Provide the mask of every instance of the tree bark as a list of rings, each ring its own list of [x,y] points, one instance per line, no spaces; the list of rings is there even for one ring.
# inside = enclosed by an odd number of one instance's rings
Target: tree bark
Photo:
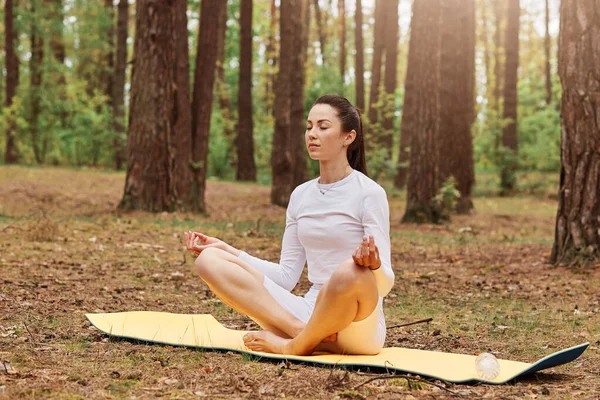
[[[209,135],[217,55],[217,49],[215,45],[225,26],[221,24],[221,19],[217,18],[215,23],[215,16],[219,16],[223,7],[227,7],[227,2],[220,0],[203,0],[201,4],[200,25],[198,39],[192,110],[192,158],[194,210],[204,212],[206,211],[205,200],[205,194],[208,154]]]
[[[8,110],[12,106],[19,80],[19,61],[15,49],[15,42],[18,38],[14,24],[14,9],[15,3],[11,0],[6,0],[4,13],[5,33],[5,55],[6,71],[5,104]],[[4,160],[6,164],[14,164],[18,162],[19,158],[19,154],[16,142],[16,124],[15,115],[11,114],[7,119],[6,138],[6,142]]]
[[[294,16],[293,27],[294,25],[294,37],[293,42],[294,48],[292,58],[291,84],[290,139],[291,152],[293,159],[293,174],[292,189],[308,180],[307,152],[305,143],[304,134],[306,123],[304,104],[305,66],[306,55],[307,53],[305,37],[305,33],[309,28],[308,24],[303,26],[303,21],[306,21],[306,15],[310,10],[306,1],[302,0],[298,0],[297,11],[298,17]]]
[[[103,75],[103,79],[105,84],[105,95],[107,96],[109,104],[113,105],[114,87],[114,71],[115,43],[114,36],[115,32],[114,25],[114,7],[113,0],[105,0],[105,8],[107,15],[110,20],[110,24],[108,25],[105,33],[106,37],[107,49],[105,56],[105,63],[106,63]]]
[[[138,209],[154,212],[169,211],[190,208],[181,203],[186,198],[179,190],[189,184],[190,180],[186,174],[189,150],[189,124],[190,117],[189,102],[189,85],[182,84],[188,75],[188,71],[184,71],[186,63],[185,54],[180,54],[182,47],[178,42],[184,40],[187,47],[187,34],[182,38],[182,27],[186,27],[186,0],[176,0],[169,2],[158,0],[137,0],[134,51],[135,62],[132,77],[128,147],[128,156],[126,180],[124,192],[119,208],[127,210]],[[187,118],[188,131],[185,131],[185,122]],[[185,147],[186,153],[179,152]]]
[[[371,80],[369,100],[368,122],[369,126],[374,126],[377,122],[378,111],[377,104],[379,100],[382,68],[385,45],[385,15],[386,7],[384,1],[386,0],[376,0],[375,16],[374,37],[373,54],[371,74]]]
[[[323,17],[321,13],[321,9],[319,4],[319,0],[314,0],[315,15],[317,23],[318,33],[319,38],[320,48],[321,59],[322,65],[325,65],[325,55],[326,37],[324,25]]]
[[[355,45],[356,49],[355,62],[355,74],[356,96],[356,106],[361,112],[365,112],[365,98],[364,75],[364,50],[362,26],[363,21],[362,14],[362,7],[361,0],[356,0],[355,25]]]
[[[549,12],[549,0],[545,0],[545,38],[544,42],[545,58],[545,67],[546,89],[546,105],[550,105],[552,98],[552,92],[551,69],[550,59],[551,55],[551,39],[549,29],[549,21],[550,17]]]
[[[502,27],[504,19],[503,17],[505,9],[504,4],[506,0],[495,0],[495,8],[494,12],[495,18],[494,49],[494,92],[494,103],[492,108],[498,113],[501,113],[503,104],[502,94],[503,82],[502,83],[503,68],[502,57],[503,59],[502,38]]]
[[[300,4],[299,0],[289,0],[281,3],[280,10],[280,37],[279,70],[276,81],[274,110],[275,116],[275,128],[273,140],[271,161],[272,175],[271,203],[281,206],[286,207],[293,189],[294,176],[293,171],[293,165],[294,157],[291,144],[296,142],[290,137],[291,124],[292,86],[294,63],[294,46],[296,32],[294,18],[299,18]]]
[[[37,164],[44,164],[43,155],[44,153],[43,146],[40,146],[39,123],[39,118],[41,110],[42,63],[44,56],[44,48],[42,34],[40,27],[41,14],[38,0],[32,0],[30,5],[31,9],[32,20],[30,40],[31,44],[30,75],[31,107],[31,114],[30,129],[32,140],[32,146]]]
[[[340,75],[342,84],[342,88],[345,87],[346,60],[346,21],[345,0],[338,0],[338,13],[339,17],[340,37]]]
[[[253,126],[252,103],[252,0],[241,0],[240,21],[240,60],[239,81],[238,102],[237,147],[237,158],[238,158],[236,179],[242,181],[256,181],[256,167],[254,159]]]
[[[454,177],[460,194],[460,198],[457,204],[457,212],[465,214],[471,212],[473,205],[471,198],[471,192],[475,179],[474,172],[473,149],[471,126],[474,120],[475,45],[475,0],[442,0],[440,75],[440,108],[439,145],[441,149],[439,175],[441,185],[450,177]]]
[[[387,0],[386,7],[387,5],[385,28],[386,32],[385,37],[385,71],[384,80],[385,100],[383,103],[382,116],[383,136],[380,141],[380,145],[387,150],[387,159],[392,160],[393,134],[396,106],[395,108],[395,93],[397,85],[398,47],[399,37],[398,10],[399,4],[399,0]]]
[[[507,18],[507,22],[505,44],[506,62],[505,67],[504,100],[503,115],[506,124],[503,129],[502,142],[503,148],[502,152],[503,156],[501,174],[501,190],[503,194],[511,193],[515,188],[516,183],[517,157],[518,144],[517,135],[517,82],[518,78],[517,74],[519,62],[519,25],[520,9],[519,0],[509,0]]]
[[[597,60],[600,56],[600,11],[597,2],[592,0],[561,1],[558,64],[558,71],[562,87],[561,110],[561,165],[559,203],[556,222],[555,237],[551,258],[553,264],[568,263],[572,265],[590,265],[600,262],[600,182],[600,128],[597,117],[600,113],[600,99],[597,94],[600,83]]]
[[[439,182],[438,174],[439,160],[438,134],[439,96],[440,0],[421,0],[413,3],[413,9],[407,71],[407,83],[402,120],[402,132],[407,131],[411,139],[410,154],[410,168],[407,187],[407,204],[403,222],[438,222],[441,217],[440,209],[435,203],[434,199],[438,192]]]
[[[120,0],[118,5],[117,26],[116,55],[115,69],[114,69],[112,105],[113,111],[113,127],[115,131],[115,136],[113,143],[115,158],[115,170],[121,170],[125,161],[125,149],[126,145],[124,119],[125,115],[124,100],[126,74],[127,54],[127,37],[128,39],[129,9],[128,0]]]

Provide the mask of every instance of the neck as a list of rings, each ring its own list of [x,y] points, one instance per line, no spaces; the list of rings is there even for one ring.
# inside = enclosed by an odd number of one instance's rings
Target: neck
[[[352,169],[349,165],[347,158],[339,161],[320,161],[320,176],[319,183],[324,184],[328,184],[336,182],[344,178],[349,175],[352,171]]]

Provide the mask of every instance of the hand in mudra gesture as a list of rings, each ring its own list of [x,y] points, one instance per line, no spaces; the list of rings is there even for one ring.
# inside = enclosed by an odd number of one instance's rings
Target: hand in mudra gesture
[[[206,248],[214,247],[226,250],[227,244],[221,240],[217,238],[211,237],[198,232],[189,232],[189,231],[185,233],[185,237],[186,249],[192,253],[197,256]]]
[[[358,246],[354,252],[352,256],[355,263],[360,266],[366,267],[372,270],[378,269],[381,265],[381,260],[380,260],[378,247],[375,245],[374,236],[372,235],[367,238],[367,236],[364,236],[362,242]]]

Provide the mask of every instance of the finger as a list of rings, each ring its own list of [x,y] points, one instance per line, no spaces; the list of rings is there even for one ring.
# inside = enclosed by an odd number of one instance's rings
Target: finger
[[[369,244],[369,248],[370,252],[374,252],[375,250],[375,242],[374,237],[372,234],[370,237]]]

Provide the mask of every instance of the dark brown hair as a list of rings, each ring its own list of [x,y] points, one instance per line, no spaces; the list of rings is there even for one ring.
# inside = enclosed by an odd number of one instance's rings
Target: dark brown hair
[[[347,149],[347,157],[351,167],[367,175],[367,169],[365,155],[364,136],[361,115],[358,109],[351,104],[345,97],[338,95],[328,94],[320,97],[314,102],[313,106],[320,104],[326,104],[337,110],[337,115],[341,122],[343,134],[356,130],[356,135],[355,139]]]

